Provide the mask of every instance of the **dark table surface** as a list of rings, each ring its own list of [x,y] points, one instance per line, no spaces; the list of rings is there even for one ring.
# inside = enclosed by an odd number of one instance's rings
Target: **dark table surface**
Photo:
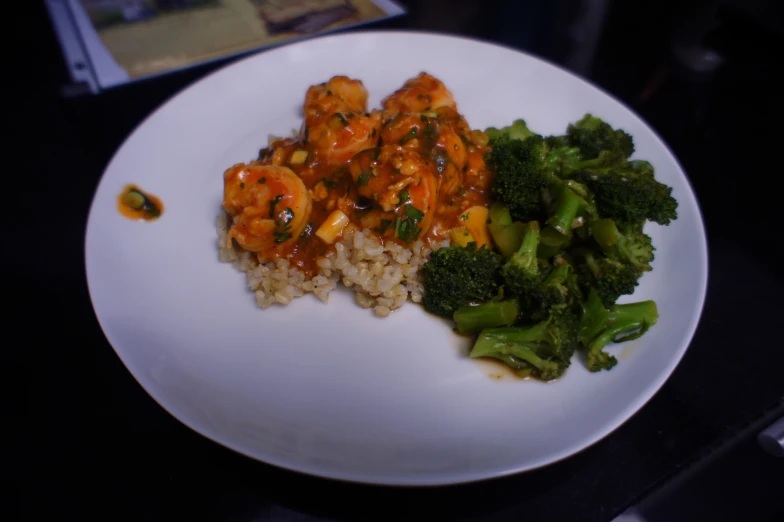
[[[189,430],[159,407],[131,377],[104,337],[95,318],[87,292],[83,261],[83,240],[89,204],[105,165],[130,131],[159,104],[185,86],[226,63],[212,64],[90,96],[66,99],[59,92],[68,77],[44,8],[30,1],[30,11],[7,20],[24,29],[27,38],[8,48],[14,77],[5,104],[6,154],[12,161],[4,176],[12,182],[12,239],[3,256],[4,283],[14,304],[4,315],[7,333],[2,366],[9,391],[4,394],[3,423],[13,440],[5,443],[4,478],[12,494],[11,519],[212,520],[520,520],[609,520],[629,506],[650,497],[784,414],[784,351],[778,329],[783,311],[782,244],[777,232],[783,207],[771,182],[781,176],[779,143],[784,112],[780,83],[772,80],[783,72],[781,10],[774,2],[721,3],[713,23],[694,15],[697,2],[481,2],[409,1],[410,15],[377,27],[420,29],[465,34],[524,49],[571,68],[629,104],[660,133],[682,163],[701,203],[708,234],[710,269],[708,293],[700,326],[682,362],[654,398],[614,433],[579,454],[543,469],[502,479],[451,487],[418,489],[373,487],[328,481],[283,470],[245,458]],[[723,58],[720,67],[704,71],[678,51],[691,42],[703,42]],[[580,21],[589,4],[607,5],[603,23]],[[755,520],[755,506],[748,506],[749,520]],[[781,474],[768,483],[781,487]]]

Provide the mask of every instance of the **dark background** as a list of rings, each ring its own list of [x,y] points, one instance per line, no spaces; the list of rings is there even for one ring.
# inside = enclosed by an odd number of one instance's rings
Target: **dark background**
[[[782,2],[619,1],[603,3],[575,1],[409,0],[407,17],[375,25],[379,28],[408,28],[463,34],[523,49],[575,70],[631,106],[665,139],[681,162],[701,203],[707,228],[710,260],[708,295],[700,326],[684,359],[658,394],[616,432],[578,455],[543,469],[499,480],[445,488],[405,489],[352,485],[303,476],[244,458],[192,432],[161,409],[131,377],[102,335],[87,294],[83,261],[83,239],[89,204],[105,165],[130,131],[159,104],[196,79],[220,67],[225,61],[88,96],[65,98],[60,94],[68,78],[45,8],[37,2],[21,2],[27,11],[5,18],[25,35],[6,45],[8,79],[3,119],[10,223],[3,259],[3,281],[8,305],[3,316],[3,425],[10,436],[3,448],[3,480],[10,495],[10,520],[95,519],[128,520],[519,520],[608,521],[634,504],[650,520],[784,520],[784,460],[769,456],[755,445],[753,436],[784,413],[784,347],[780,337],[783,251],[778,233],[782,209],[777,181],[782,175],[780,146],[784,108],[780,76],[784,71]]]

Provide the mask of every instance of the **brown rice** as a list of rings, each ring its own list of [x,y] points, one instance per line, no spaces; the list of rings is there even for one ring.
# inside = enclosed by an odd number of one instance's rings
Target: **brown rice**
[[[249,289],[255,293],[257,305],[263,309],[274,303],[285,305],[307,293],[313,293],[324,302],[328,301],[329,295],[339,282],[354,291],[356,301],[362,308],[372,308],[377,316],[386,317],[391,311],[400,307],[409,299],[418,304],[422,299],[422,285],[419,270],[427,260],[432,250],[448,245],[448,240],[433,244],[431,249],[419,240],[407,248],[390,241],[384,244],[368,229],[362,230],[353,225],[346,226],[342,237],[328,254],[317,261],[318,273],[310,279],[285,259],[260,263],[254,254],[237,247],[227,247],[227,236],[230,218],[224,211],[217,218],[219,257],[221,262],[230,263],[238,270],[246,274]]]

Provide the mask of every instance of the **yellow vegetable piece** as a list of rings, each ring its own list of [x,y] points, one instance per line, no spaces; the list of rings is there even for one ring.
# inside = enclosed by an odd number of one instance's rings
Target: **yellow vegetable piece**
[[[304,150],[297,150],[292,153],[290,160],[290,165],[301,165],[306,161],[308,156],[308,152]]]
[[[488,209],[483,206],[473,206],[464,211],[461,215],[461,219],[465,227],[469,230],[471,235],[477,244],[477,248],[484,246],[491,248],[491,241],[487,224],[488,216]]]
[[[450,237],[453,243],[460,246],[465,247],[470,243],[475,241],[474,238],[468,228],[464,226],[456,227],[450,230]]]
[[[349,222],[348,216],[342,210],[334,210],[327,218],[314,234],[328,244],[332,244],[335,240],[342,232]]]

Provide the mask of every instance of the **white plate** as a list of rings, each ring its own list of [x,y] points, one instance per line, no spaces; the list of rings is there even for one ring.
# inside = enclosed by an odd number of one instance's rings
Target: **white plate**
[[[361,482],[416,485],[465,482],[532,469],[569,456],[604,437],[635,413],[662,385],[682,357],[694,333],[704,301],[707,276],[706,240],[697,203],[681,167],[659,137],[631,111],[593,86],[543,61],[502,47],[461,38],[411,33],[369,32],[318,38],[252,56],[222,69],[182,91],[147,118],[124,143],[106,169],[93,202],[86,234],[86,269],[91,297],[101,326],[120,358],[147,392],[177,419],[208,438],[261,461],[312,474]],[[645,275],[632,300],[656,299],[660,322],[638,341],[613,348],[621,360],[614,370],[591,375],[577,359],[562,380],[551,384],[490,377],[495,370],[466,358],[464,343],[450,331],[451,326],[410,303],[383,320],[356,306],[348,293],[334,291],[328,306],[307,295],[282,308],[258,309],[241,273],[218,261],[214,223],[222,197],[222,172],[233,163],[252,160],[269,135],[285,133],[299,126],[299,110],[307,87],[341,73],[362,79],[371,94],[371,107],[422,69],[445,81],[472,127],[502,126],[521,116],[539,133],[562,133],[568,124],[589,111],[630,132],[637,142],[636,157],[648,159],[679,201],[679,219],[668,227],[649,227],[657,249],[653,272]],[[128,182],[163,198],[166,209],[161,219],[150,223],[130,221],[117,214],[116,197]]]

